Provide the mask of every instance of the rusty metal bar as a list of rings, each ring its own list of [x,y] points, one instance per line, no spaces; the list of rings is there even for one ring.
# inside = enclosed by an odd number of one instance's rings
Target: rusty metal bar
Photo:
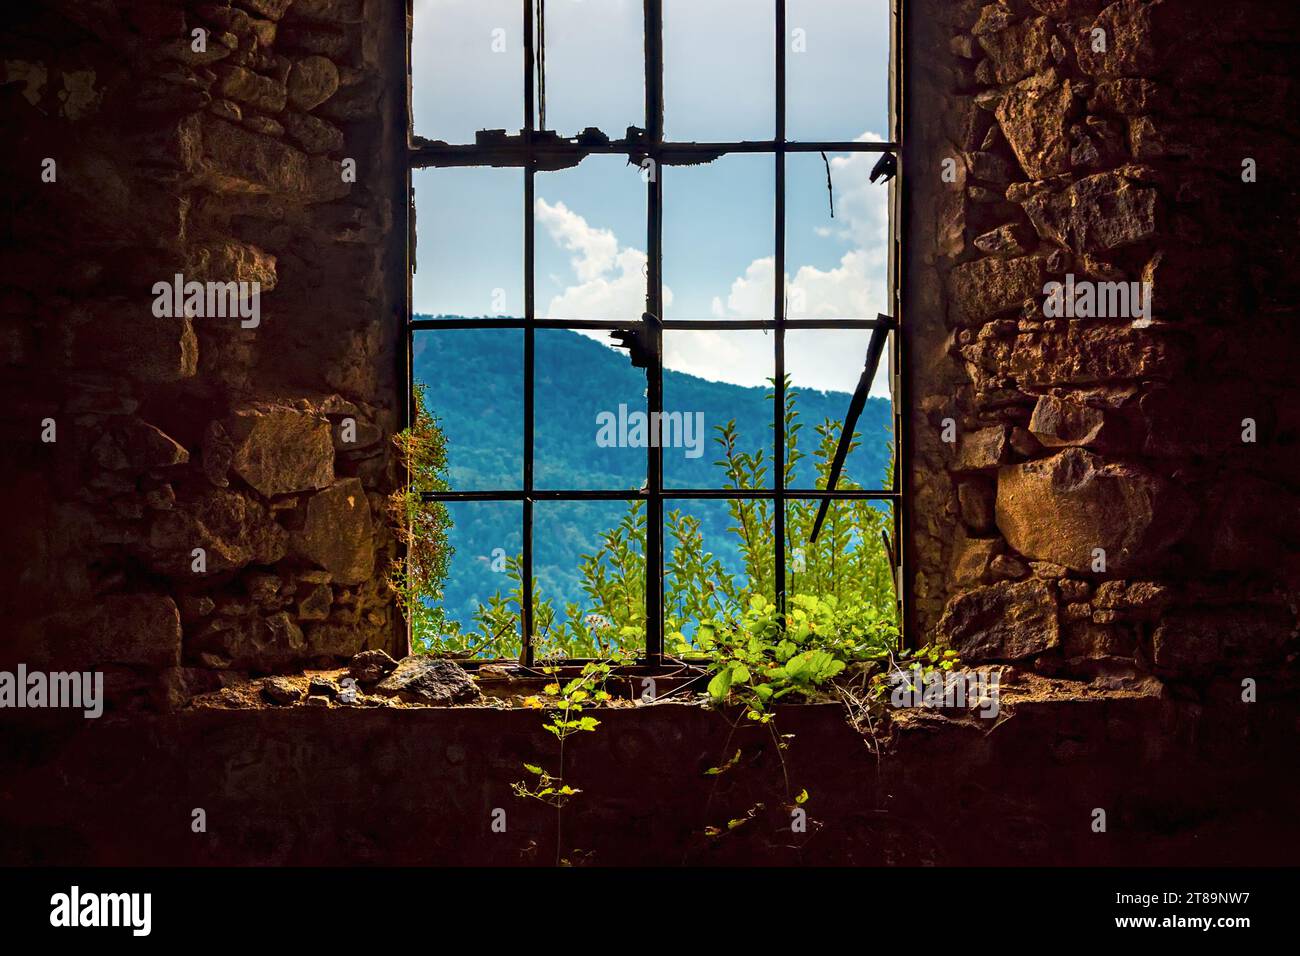
[[[786,156],[784,143],[786,130],[786,0],[775,0],[775,137],[774,156],[775,168],[774,255],[774,391],[773,414],[774,444],[774,468],[773,483],[778,494],[774,500],[773,558],[774,562],[774,596],[779,619],[783,621],[786,602],[786,524],[784,488],[786,463],[785,447],[785,320],[786,316],[785,241]]]
[[[789,500],[878,500],[892,503],[895,529],[893,555],[903,573],[911,560],[908,512],[904,504],[912,479],[904,457],[910,439],[911,419],[901,412],[908,402],[908,342],[896,328],[893,353],[899,373],[895,407],[896,470],[892,489],[861,491],[785,488],[784,415],[785,332],[790,329],[880,328],[884,321],[864,318],[789,319],[785,313],[785,166],[788,153],[894,153],[900,160],[891,250],[894,311],[901,325],[906,215],[902,157],[903,43],[907,7],[904,0],[894,1],[891,67],[891,141],[786,142],[786,0],[775,0],[776,126],[773,139],[707,143],[663,141],[663,0],[644,0],[646,99],[645,131],[631,130],[625,139],[604,141],[598,136],[564,138],[536,129],[537,57],[533,0],[521,0],[524,12],[524,125],[518,134],[497,133],[472,144],[448,144],[414,135],[410,120],[410,56],[407,61],[407,184],[412,169],[469,166],[519,167],[525,171],[525,314],[518,318],[413,318],[407,269],[406,355],[399,359],[410,381],[410,335],[418,330],[513,328],[524,329],[524,448],[522,490],[421,493],[424,501],[519,501],[523,503],[523,665],[532,665],[533,509],[534,501],[639,500],[647,501],[646,660],[653,668],[663,662],[663,501],[724,498],[774,501],[775,583],[779,603],[785,600],[785,503]],[[775,263],[777,274],[772,320],[655,320],[656,354],[647,374],[648,411],[662,411],[663,390],[662,340],[664,330],[767,330],[774,331],[776,478],[771,489],[663,489],[661,449],[648,448],[646,484],[642,490],[543,490],[533,487],[533,442],[535,426],[535,331],[540,328],[620,330],[627,321],[538,319],[535,310],[535,173],[577,166],[587,155],[626,155],[632,161],[653,160],[647,198],[647,314],[662,317],[662,176],[666,166],[703,164],[730,153],[773,153],[776,167]],[[898,598],[907,632],[912,610],[902,588]]]
[[[663,330],[660,321],[663,315],[662,278],[662,171],[663,111],[662,0],[644,0],[645,91],[646,121],[648,135],[649,180],[647,184],[647,321],[651,321],[653,341],[652,359],[647,368],[647,409],[653,415],[663,410]],[[647,450],[647,513],[645,595],[646,639],[646,659],[653,666],[662,663],[663,648],[664,528],[662,450],[656,439]]]
[[[522,0],[524,11],[524,53],[526,125],[523,134],[525,146],[529,153],[529,162],[525,165],[524,216],[524,284],[525,300],[523,410],[524,439],[523,443],[522,556],[520,616],[521,632],[521,665],[530,667],[533,662],[533,498],[533,449],[535,407],[534,398],[535,369],[534,220],[535,168],[531,158],[534,92],[533,83],[533,21],[531,0]]]
[[[456,329],[485,329],[524,328],[529,324],[525,318],[495,317],[476,318],[454,317],[432,317],[412,320],[410,325],[413,330]],[[760,319],[748,320],[669,320],[660,323],[665,330],[691,331],[696,330],[771,330],[777,327],[776,320]],[[786,319],[783,324],[786,329],[872,329],[882,325],[892,326],[892,321],[886,319],[840,318],[829,317],[817,319]],[[532,324],[536,328],[607,330],[626,329],[629,325],[628,320],[586,320],[555,318],[536,318]]]
[[[551,501],[587,501],[604,500],[649,501],[649,495],[644,491],[623,490],[549,489],[535,489],[531,490],[437,491],[420,492],[421,499],[427,501],[522,501],[526,498]],[[747,489],[721,488],[717,489],[663,489],[660,496],[665,500],[775,500],[778,489]],[[811,500],[897,500],[900,493],[887,489],[859,490],[840,489],[834,490],[789,488],[781,492],[786,499]]]
[[[558,169],[573,167],[588,155],[624,155],[638,158],[647,154],[649,143],[645,140],[585,144],[558,138],[534,143],[531,154],[518,137],[511,137],[507,141],[476,144],[448,144],[421,140],[410,152],[410,161],[414,167],[499,166],[526,166],[530,155],[536,159],[541,168]],[[675,142],[659,144],[658,151],[662,165],[694,165],[734,153],[773,153],[778,147],[776,140],[706,143]],[[782,147],[786,153],[874,153],[897,152],[897,144],[890,142],[829,142],[785,143]]]

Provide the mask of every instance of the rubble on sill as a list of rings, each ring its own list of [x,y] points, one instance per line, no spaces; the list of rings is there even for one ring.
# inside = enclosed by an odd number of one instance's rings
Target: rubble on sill
[[[346,668],[306,669],[299,674],[266,676],[231,675],[221,689],[192,697],[186,707],[196,710],[241,710],[310,708],[333,709],[423,709],[433,707],[487,708],[500,710],[538,709],[538,702],[548,699],[542,688],[553,678],[536,676],[515,665],[486,663],[471,671],[450,659],[415,654],[397,661],[381,650],[361,651]],[[1009,665],[1000,665],[977,672],[993,680],[996,706],[989,713],[989,701],[974,694],[958,706],[920,704],[889,707],[887,721],[901,732],[958,723],[989,732],[1021,707],[1092,701],[1158,699],[1168,695],[1163,681],[1129,668],[1101,674],[1090,681],[1045,676]],[[657,700],[707,705],[707,695],[674,692],[688,686],[689,680],[676,682],[674,691]],[[624,709],[645,706],[649,701],[628,693],[616,695],[604,708]],[[808,704],[837,703],[832,696]],[[627,680],[629,691],[636,681]]]

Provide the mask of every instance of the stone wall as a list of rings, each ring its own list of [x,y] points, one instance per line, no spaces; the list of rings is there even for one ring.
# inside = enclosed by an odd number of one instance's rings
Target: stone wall
[[[712,803],[704,772],[727,756],[730,722],[702,706],[613,707],[568,756],[587,793],[569,837],[601,863],[1063,863],[1285,862],[1295,857],[1295,694],[1286,695],[1300,584],[1300,407],[1292,380],[1300,287],[1287,262],[1300,209],[1294,184],[1296,5],[1162,0],[907,0],[905,349],[909,368],[910,604],[918,637],[957,646],[967,662],[1005,661],[1005,714],[992,731],[975,719],[900,711],[874,753],[836,707],[788,707],[779,718],[796,743],[785,757],[745,729],[746,759]],[[539,863],[553,857],[554,814],[511,793],[522,764],[553,746],[537,713],[517,707],[270,706],[168,709],[246,674],[285,674],[377,647],[402,655],[406,637],[382,581],[396,550],[383,505],[397,478],[389,439],[401,420],[405,237],[400,4],[386,0],[48,0],[8,10],[1,41],[5,226],[0,284],[0,456],[5,505],[0,665],[106,671],[108,716],[7,710],[0,739],[0,863]],[[157,318],[152,288],[179,273],[187,280],[261,283],[257,326],[229,317]],[[1150,281],[1154,295],[1149,317],[1048,317],[1043,286],[1072,274],[1080,281]],[[776,825],[709,844],[702,829],[759,803],[780,817],[785,760],[824,826],[794,855]],[[489,836],[493,810],[510,807],[509,837]],[[1241,678],[1259,681],[1259,705],[1242,707]],[[1113,839],[1090,828],[1096,807],[1107,808]],[[194,807],[207,810],[208,832],[190,829]]]
[[[396,547],[384,524],[385,498],[396,477],[390,437],[400,421],[398,374],[404,244],[392,235],[401,189],[391,144],[403,75],[400,6],[375,0],[50,0],[7,11],[0,102],[7,142],[1,176],[9,213],[0,304],[5,502],[4,663],[107,670],[109,706],[161,706],[212,685],[228,671],[273,672],[374,647],[403,652],[405,636],[382,580]],[[153,284],[184,281],[260,283],[260,316],[156,318]]]
[[[789,746],[778,756],[769,729],[703,707],[671,703],[602,710],[600,730],[568,740],[565,766],[583,793],[563,818],[564,853],[597,866],[911,865],[1293,865],[1300,839],[1293,803],[1298,775],[1293,711],[1274,701],[1246,709],[1222,699],[1205,707],[1152,694],[1006,689],[997,730],[916,710],[899,715],[882,759],[873,754],[836,705],[782,707],[776,721]],[[0,742],[2,865],[547,865],[555,861],[555,809],[511,792],[525,762],[553,763],[556,745],[536,712],[524,708],[382,708],[206,709],[96,721],[27,711],[9,720]],[[791,832],[789,786],[810,793],[807,833]],[[751,822],[717,839],[705,829],[752,813]],[[735,769],[717,778],[704,774],[740,750]],[[1093,832],[1094,808],[1106,809],[1107,831]],[[205,811],[205,832],[191,829],[194,808]]]
[[[1294,377],[1300,291],[1292,260],[1300,196],[1294,176],[1300,106],[1294,69],[1300,25],[1297,5],[1186,0],[958,0],[909,2],[907,129],[909,363],[912,372],[913,604],[918,637],[956,646],[967,661],[1013,661],[1043,672],[1118,679],[1147,674],[1194,684],[1220,678],[1269,680],[1294,655],[1300,568],[1300,404]],[[1078,291],[1088,283],[1150,283],[1151,308],[1124,311],[1118,298],[1089,316],[1081,298],[1073,315],[1056,314],[1045,290],[1072,275]]]
[[[8,216],[0,304],[6,530],[5,661],[110,668],[116,702],[140,695],[156,705],[211,687],[223,671],[277,672],[379,646],[401,653],[402,629],[381,580],[395,546],[384,525],[383,497],[395,481],[388,440],[399,419],[402,195],[389,142],[400,142],[400,5],[370,0],[92,0],[47,0],[13,13],[4,31],[0,107],[12,143],[1,161]],[[1300,203],[1287,169],[1295,151],[1297,13],[1290,4],[1215,5],[1204,0],[912,0],[907,5],[907,345],[911,379],[912,602],[916,635],[954,644],[968,660],[1009,660],[1079,677],[1135,671],[1195,679],[1264,668],[1290,652],[1300,571],[1300,418],[1291,374],[1300,291],[1286,261]],[[263,294],[256,328],[232,318],[155,318],[152,285],[180,273],[189,281],[259,281]],[[1153,308],[1147,319],[1046,316],[1044,286],[1072,275],[1080,282],[1150,282]]]

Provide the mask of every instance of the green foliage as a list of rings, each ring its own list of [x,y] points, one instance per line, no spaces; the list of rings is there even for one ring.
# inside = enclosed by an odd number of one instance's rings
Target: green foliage
[[[815,499],[788,500],[784,552],[790,598],[786,624],[791,633],[760,652],[766,662],[788,670],[789,691],[809,689],[824,677],[822,669],[785,651],[818,647],[848,662],[896,643],[898,626],[891,568],[880,541],[890,518],[864,499],[833,501],[816,543],[808,541],[819,504]],[[668,648],[685,656],[714,656],[721,648],[729,652],[783,631],[776,614],[772,559],[776,543],[772,501],[728,499],[729,532],[739,551],[744,574],[733,574],[706,541],[700,519],[677,508],[666,515],[665,629]],[[559,606],[538,587],[534,589],[535,650],[539,658],[608,658],[619,651],[637,652],[645,646],[644,612],[646,515],[643,503],[634,501],[616,526],[602,534],[600,547],[580,560],[579,573],[586,602]],[[521,555],[507,558],[507,586],[479,605],[472,620],[465,623],[419,609],[413,622],[417,649],[445,655],[517,658],[521,650],[519,623],[522,600]],[[726,488],[742,490],[769,486],[771,463],[762,450],[746,453],[734,420],[717,428],[716,443]],[[796,408],[797,391],[786,388],[786,476],[790,482],[806,453],[799,446],[802,425]],[[818,489],[826,486],[840,425],[828,419],[816,426],[817,441],[812,454]],[[861,487],[845,474],[838,487],[852,491]],[[760,684],[772,679],[764,667]],[[435,581],[431,570],[419,579]],[[893,465],[884,477],[887,488]]]
[[[445,504],[422,502],[419,490],[446,490],[447,451],[445,439],[437,421],[427,411],[424,388],[417,384],[414,389],[416,415],[411,426],[392,437],[399,465],[406,470],[409,480],[388,497],[389,520],[406,554],[394,561],[389,568],[388,583],[417,635],[442,634],[457,627],[446,616],[441,600],[452,550],[448,541],[450,519]]]
[[[518,385],[521,374],[522,332],[515,330],[442,330],[414,334],[413,380],[429,384],[434,409],[450,446],[449,478],[457,489],[511,487],[518,481],[522,448],[521,419],[524,401]],[[624,402],[635,408],[647,386],[643,370],[632,367],[625,354],[585,335],[567,330],[544,330],[535,337],[535,480],[541,488],[636,488],[644,474],[645,450],[600,448],[594,442],[595,416]],[[750,442],[771,446],[771,407],[764,400],[765,386],[740,386],[664,369],[664,388],[669,410],[698,410],[710,424],[736,418],[738,431]],[[886,438],[894,416],[888,399],[871,398],[858,426],[867,439],[852,461],[864,475],[878,475],[887,465]],[[806,421],[815,422],[844,416],[848,393],[803,389],[799,405]],[[684,487],[708,487],[716,482],[712,455],[697,458],[673,457],[670,475]],[[807,460],[800,465],[799,484],[808,488],[812,480]]]
[[[553,774],[537,764],[523,763],[524,770],[535,778],[532,783],[521,781],[512,784],[512,789],[518,797],[539,801],[556,809],[556,865],[563,865],[568,862],[563,854],[563,810],[573,798],[583,792],[566,781],[565,744],[575,734],[595,732],[601,721],[584,711],[608,702],[611,698],[604,685],[617,661],[587,662],[577,676],[562,683],[558,680],[546,685],[542,695],[526,698],[525,705],[545,712],[543,728],[557,740],[556,770]],[[542,670],[549,675],[558,675],[560,668],[546,665]],[[574,855],[580,857],[582,852],[574,850]]]
[[[539,800],[561,809],[570,798],[580,792],[564,782],[564,745],[566,740],[575,734],[595,731],[601,721],[583,713],[584,709],[594,707],[612,698],[603,687],[614,665],[610,661],[585,663],[579,675],[564,683],[554,682],[544,687],[543,696],[526,697],[525,706],[546,711],[545,730],[559,741],[559,765],[555,774],[551,774],[536,765],[524,763],[524,768],[538,779],[532,786],[522,782],[512,785],[516,795]],[[543,667],[544,673],[557,674],[559,669],[553,666]],[[543,697],[554,699],[549,704]]]
[[[792,595],[783,622],[774,603],[760,595],[751,595],[748,606],[737,621],[701,627],[691,642],[680,631],[671,635],[674,651],[680,655],[705,654],[715,669],[707,693],[718,703],[736,699],[746,705],[752,720],[767,721],[771,705],[791,694],[812,698],[851,663],[876,663],[886,661],[897,645],[897,623],[878,608],[860,600],[843,603],[833,595],[825,598],[809,595]]]
[[[867,703],[881,710],[900,681],[906,681],[906,689],[912,692],[920,692],[935,672],[946,673],[961,667],[961,661],[957,650],[942,649],[934,645],[927,645],[914,651],[891,653],[884,667],[871,673]]]
[[[457,490],[518,487],[522,457],[523,397],[518,388],[523,343],[520,330],[441,330],[414,333],[414,379],[429,384],[428,399],[448,443],[448,483]],[[596,415],[626,401],[630,409],[644,403],[645,374],[629,364],[625,354],[584,335],[565,330],[545,330],[536,336],[534,480],[542,488],[624,488],[633,497],[645,476],[645,449],[600,447],[595,443]],[[449,505],[454,522],[449,541],[457,550],[440,600],[451,618],[473,631],[477,607],[495,593],[510,589],[491,553],[517,554],[522,550],[521,507],[517,502],[472,502]],[[534,578],[563,619],[568,602],[583,604],[583,613],[601,613],[587,601],[580,570],[581,558],[601,548],[600,532],[616,526],[627,507],[612,501],[541,502],[534,510]],[[701,412],[709,425],[734,421],[742,452],[763,449],[769,473],[773,472],[770,386],[745,387],[664,370],[665,399],[669,410]],[[870,398],[858,424],[862,444],[847,461],[849,475],[876,488],[887,468],[894,413],[887,398]],[[797,399],[801,419],[807,423],[800,440],[808,454],[796,462],[794,487],[814,487],[815,423],[843,420],[849,394],[801,388]],[[696,500],[671,503],[699,521],[701,533],[718,562],[741,581],[746,574],[725,502]],[[704,455],[689,459],[680,448],[665,451],[666,480],[674,487],[721,487],[724,476],[716,464],[718,446],[707,439]],[[791,592],[821,593],[796,581]],[[704,439],[718,434],[710,427]]]
[[[788,500],[783,541],[775,541],[772,501],[727,499],[727,541],[708,534],[699,516],[677,508],[666,515],[665,631],[668,652],[705,663],[711,672],[707,692],[716,703],[739,705],[736,722],[757,726],[784,751],[791,736],[776,733],[773,705],[791,696],[806,699],[825,694],[852,667],[871,674],[870,689],[877,699],[889,692],[884,677],[887,667],[950,668],[956,664],[951,652],[926,651],[909,659],[897,659],[898,624],[891,568],[880,542],[889,518],[867,501],[833,501],[816,543],[808,540],[818,507],[817,500]],[[635,501],[590,554],[582,554],[577,572],[586,601],[558,603],[534,587],[534,644],[538,659],[596,658],[563,682],[554,663],[542,669],[558,678],[525,704],[544,713],[543,727],[556,741],[555,759],[522,764],[530,778],[512,785],[516,795],[556,809],[556,864],[584,858],[580,849],[564,854],[563,810],[583,791],[566,777],[566,743],[575,735],[597,731],[601,721],[590,712],[611,700],[604,684],[615,666],[645,647],[646,516],[643,503]],[[424,388],[416,387],[416,422],[394,440],[412,482],[390,497],[390,508],[407,558],[392,565],[389,581],[412,625],[417,650],[457,657],[518,658],[522,649],[520,624],[523,596],[521,554],[505,558],[504,585],[464,621],[447,614],[442,602],[451,550],[449,510],[442,504],[421,502],[418,492],[447,489],[447,445],[439,423],[426,410]],[[816,487],[825,488],[841,424],[827,417],[815,426],[812,453],[803,450],[795,390],[786,388],[786,486],[811,462]],[[762,448],[750,453],[733,418],[714,436],[726,489],[745,490],[770,486],[772,463]],[[703,832],[714,839],[756,821],[769,809],[761,801]],[[772,556],[778,546],[786,563],[789,596],[784,614],[776,607]],[[770,810],[780,815],[809,802],[808,790],[792,788],[780,755],[786,800]],[[716,778],[739,767],[743,751],[739,748],[706,775]],[[719,548],[734,548],[741,571],[734,574]],[[842,490],[859,488],[847,473],[839,479]],[[891,461],[882,486],[890,486]]]

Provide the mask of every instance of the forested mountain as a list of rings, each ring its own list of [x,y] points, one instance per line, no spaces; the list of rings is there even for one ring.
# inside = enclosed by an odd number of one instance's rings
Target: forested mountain
[[[625,406],[623,422],[645,407],[645,372],[632,366],[626,353],[565,329],[536,332],[535,413],[535,485],[551,489],[625,489],[634,494],[646,479],[644,447],[607,447],[610,436],[619,437],[620,404]],[[516,329],[418,331],[414,345],[414,378],[427,386],[426,403],[447,436],[450,486],[455,490],[519,489],[522,481],[522,332]],[[762,448],[771,484],[772,406],[767,388],[750,388],[664,371],[665,412],[682,412],[691,446],[663,449],[666,488],[723,488],[727,484],[717,437],[721,427],[734,420],[738,449],[755,455]],[[493,571],[493,556],[521,553],[521,506],[516,502],[469,502],[451,504],[453,555],[446,584],[445,606],[466,622],[480,602],[509,585],[504,576]],[[535,570],[540,589],[559,603],[583,601],[577,570],[581,555],[599,548],[600,538],[628,509],[624,501],[542,502],[535,504]],[[857,425],[862,446],[850,455],[845,475],[861,487],[882,488],[889,459],[893,417],[887,400],[872,398]],[[851,397],[845,393],[798,389],[795,401],[801,424],[798,447],[810,456],[796,464],[797,487],[816,487],[812,454],[817,444],[816,424],[841,421]],[[725,500],[671,502],[669,506],[701,518],[705,546],[734,571],[740,564]],[[694,424],[703,422],[703,436],[695,435]],[[636,440],[629,427],[621,437]]]

